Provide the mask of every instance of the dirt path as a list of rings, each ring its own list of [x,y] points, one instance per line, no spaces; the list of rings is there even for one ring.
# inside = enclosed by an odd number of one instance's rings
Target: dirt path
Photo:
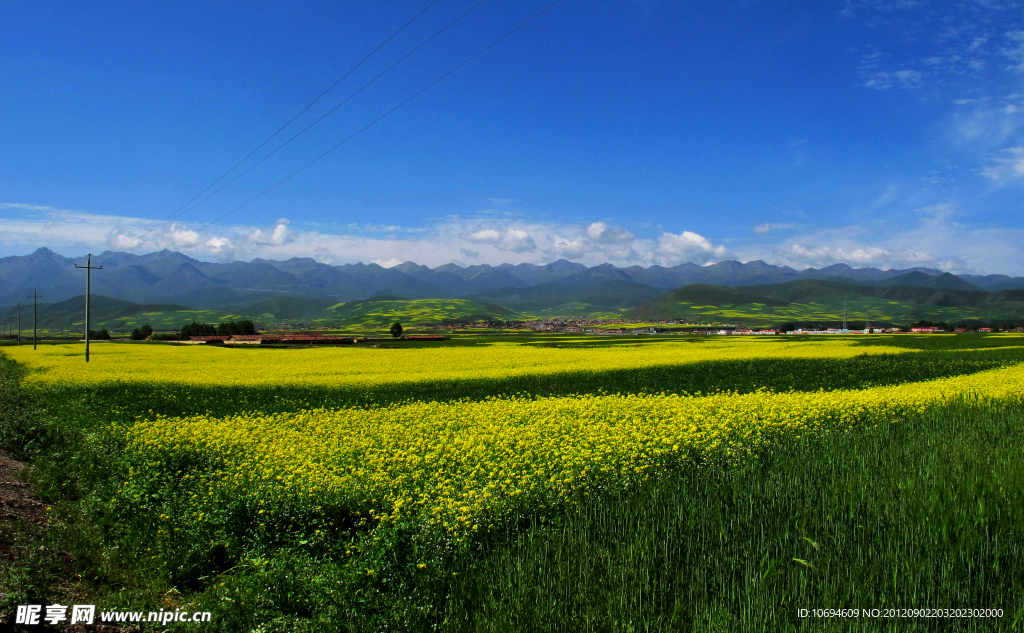
[[[52,524],[46,505],[24,479],[26,466],[0,452],[0,567],[4,568],[0,581],[15,584],[20,580],[27,580],[31,584],[38,583],[46,587],[45,600],[51,603],[76,604],[77,582],[81,577],[77,572],[75,558],[67,552],[51,550],[47,544],[47,534]],[[67,633],[129,633],[138,631],[137,627],[123,628],[98,624],[89,626],[78,624],[71,626],[66,623],[57,630]],[[13,624],[13,613],[0,613],[0,629]],[[4,600],[4,587],[0,584],[0,601]],[[45,626],[40,629],[55,630]]]
[[[34,495],[28,484],[23,481],[21,476],[24,471],[25,467],[22,463],[11,459],[4,454],[0,453],[0,519],[3,523],[4,528],[10,528],[13,523],[20,522],[24,524],[33,525],[45,528],[48,523],[46,505]],[[6,558],[12,554],[9,544],[5,543],[1,552]]]

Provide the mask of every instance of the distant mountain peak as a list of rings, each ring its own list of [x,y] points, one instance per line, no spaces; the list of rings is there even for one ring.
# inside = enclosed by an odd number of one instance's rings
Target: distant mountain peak
[[[488,303],[499,304],[516,296],[532,309],[545,310],[544,301],[592,303],[604,295],[607,308],[627,309],[631,300],[695,284],[707,284],[732,288],[772,285],[802,280],[824,280],[833,284],[854,283],[879,287],[916,286],[932,289],[933,294],[954,291],[971,292],[1024,289],[1024,279],[997,275],[956,275],[926,268],[882,271],[876,268],[853,268],[845,263],[799,271],[758,260],[743,263],[732,259],[705,266],[689,262],[668,267],[659,265],[618,267],[609,263],[590,266],[563,258],[544,264],[459,265],[450,263],[431,268],[408,260],[390,269],[371,263],[333,265],[297,257],[282,261],[261,258],[227,263],[204,262],[168,248],[143,255],[107,250],[93,259],[106,266],[101,274],[92,275],[93,292],[120,300],[149,304],[179,304],[203,309],[245,305],[284,297],[337,302],[362,300],[380,294],[413,299],[457,299],[486,296]],[[14,305],[35,289],[52,301],[60,301],[82,293],[84,277],[72,264],[85,262],[83,257],[66,258],[43,246],[29,255],[0,258],[0,305]]]

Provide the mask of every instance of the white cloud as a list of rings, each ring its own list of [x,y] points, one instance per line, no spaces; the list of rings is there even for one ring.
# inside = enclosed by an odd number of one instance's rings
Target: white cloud
[[[536,243],[527,231],[519,228],[508,228],[501,230],[490,228],[475,231],[466,235],[466,239],[472,242],[489,244],[500,250],[516,253],[522,253],[536,250]]]
[[[330,264],[376,261],[382,265],[410,260],[430,266],[465,260],[495,265],[503,263],[543,263],[565,258],[591,265],[609,262],[620,266],[641,263],[677,264],[686,261],[705,263],[729,256],[729,251],[692,232],[666,233],[659,238],[642,238],[625,229],[602,222],[576,224],[525,222],[515,217],[500,219],[490,216],[463,218],[451,215],[428,226],[414,229],[400,226],[383,227],[352,224],[334,227],[308,222],[299,227],[284,217],[269,226],[213,225],[199,230],[204,224],[177,223],[166,225],[143,218],[95,214],[17,203],[0,204],[0,217],[5,229],[0,235],[0,250],[21,252],[27,247],[45,246],[71,253],[108,250],[147,253],[167,247],[201,259],[220,261],[309,257]]]
[[[259,244],[279,246],[288,243],[293,238],[289,226],[289,220],[282,218],[277,221],[273,230],[268,233],[260,229],[256,229],[249,234],[248,239],[252,244]]]
[[[953,138],[957,143],[968,145],[975,151],[988,152],[1020,142],[1020,130],[1024,122],[1018,105],[1001,100],[988,99],[977,103],[971,108],[965,108],[954,114],[951,120]]]
[[[519,253],[535,250],[536,245],[533,239],[525,230],[512,228],[505,231],[505,236],[498,246],[503,250]]]
[[[1009,45],[1002,50],[1003,55],[1009,59],[1014,65],[1009,69],[1019,72],[1024,72],[1024,30],[1009,31],[1005,35]]]
[[[198,232],[173,222],[165,235],[172,245],[179,249],[184,248],[190,248],[196,246],[200,241],[200,237]]]
[[[595,242],[603,244],[621,244],[634,240],[636,236],[632,233],[620,227],[615,227],[599,221],[589,225],[586,230],[586,237]]]
[[[795,225],[791,223],[766,223],[761,225],[757,225],[753,227],[754,232],[760,234],[765,234],[775,230],[784,230],[793,228]]]
[[[0,203],[0,208],[5,208],[29,210],[52,211],[65,211],[65,210],[50,206],[45,206],[16,203]]]
[[[483,229],[474,232],[467,235],[467,239],[474,242],[496,243],[500,241],[501,237],[501,233],[494,229]]]
[[[744,249],[743,260],[760,259],[770,263],[800,269],[810,266],[818,268],[843,261],[855,267],[901,268],[926,267],[958,273],[1001,273],[1015,275],[1024,275],[1024,230],[964,224],[956,204],[946,203],[913,210],[914,222],[895,229],[882,223],[872,228],[860,225],[854,225],[817,230],[774,243],[765,243]]]
[[[376,264],[384,268],[391,268],[398,265],[402,263],[401,259],[395,258],[391,258],[386,260],[376,259],[371,259],[371,263]]]
[[[560,258],[564,258],[577,259],[582,257],[586,252],[585,246],[581,240],[572,240],[556,236],[552,239],[554,249]]]
[[[924,77],[924,73],[914,70],[907,69],[896,71],[875,72],[868,75],[864,83],[866,87],[882,90],[887,90],[897,85],[903,88],[916,88],[920,86]]]
[[[207,240],[206,245],[209,249],[211,254],[217,255],[223,253],[234,252],[234,246],[229,238],[221,237],[214,237]]]
[[[720,245],[716,246],[704,237],[696,233],[688,231],[684,231],[678,235],[667,232],[662,234],[659,238],[655,255],[662,265],[674,265],[685,262],[692,262],[700,264],[721,260],[732,256],[726,247]]]
[[[855,266],[901,267],[926,266],[960,272],[997,272],[1024,276],[1024,230],[965,224],[954,205],[946,204],[916,209],[909,225],[903,220],[816,230],[774,237],[776,229],[807,226],[809,219],[797,225],[769,224],[768,231],[730,243],[729,248],[693,231],[665,232],[655,237],[634,237],[631,241],[611,244],[597,242],[588,237],[592,223],[561,224],[509,219],[504,225],[491,217],[460,218],[454,215],[412,232],[399,227],[385,238],[371,227],[348,226],[335,232],[279,220],[269,226],[215,225],[200,232],[188,224],[164,225],[136,242],[135,237],[152,228],[156,221],[138,218],[8,205],[0,209],[0,249],[14,255],[43,245],[71,256],[108,249],[144,253],[160,250],[178,238],[182,240],[171,247],[199,259],[222,261],[308,257],[330,264],[374,261],[387,267],[408,260],[432,267],[452,262],[541,264],[565,257],[591,266],[607,262],[620,266],[657,264],[669,266],[687,262],[707,264],[731,258],[747,261],[759,259],[796,268],[828,265],[843,261]],[[260,240],[249,239],[259,231]]]
[[[1004,183],[1024,177],[1024,146],[1008,148],[992,154],[988,164],[982,167],[979,173],[984,177],[996,183]]]

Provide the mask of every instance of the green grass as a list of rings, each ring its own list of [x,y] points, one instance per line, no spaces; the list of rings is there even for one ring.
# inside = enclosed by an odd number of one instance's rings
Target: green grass
[[[349,328],[375,328],[389,325],[396,321],[411,325],[422,325],[439,324],[450,321],[467,320],[509,319],[514,313],[499,306],[460,299],[430,299],[406,300],[381,298],[341,303],[332,306],[321,320],[334,326]]]
[[[116,333],[127,333],[148,322],[156,331],[179,330],[184,325],[193,321],[212,323],[250,319],[254,317],[221,310],[199,310],[173,305],[151,304],[138,304],[100,296],[93,296],[90,317],[90,329],[97,331],[103,328]],[[84,302],[77,298],[55,304],[40,304],[38,314],[38,330],[40,335],[59,336],[65,331],[70,338],[82,337],[84,318]],[[30,305],[28,310],[21,310],[22,341],[31,343],[33,319]],[[0,316],[6,324],[7,317],[17,319],[17,314],[12,308],[0,310]]]
[[[83,602],[149,610],[155,605],[215,611],[213,623],[194,630],[363,631],[632,631],[1007,630],[1024,619],[1024,560],[1020,528],[1024,521],[1024,407],[962,402],[870,430],[815,436],[779,443],[741,463],[710,460],[682,465],[670,475],[624,494],[594,497],[571,514],[556,508],[523,515],[518,524],[457,549],[424,553],[412,527],[399,525],[369,543],[357,524],[343,527],[327,549],[310,545],[299,526],[268,541],[245,541],[245,525],[233,525],[243,545],[227,547],[237,535],[187,540],[187,547],[171,548],[150,523],[124,516],[111,501],[128,465],[119,442],[102,431],[112,421],[132,422],[136,415],[291,411],[304,406],[374,406],[414,399],[445,400],[523,393],[546,395],[601,392],[807,390],[866,387],[970,373],[1024,360],[1018,336],[866,336],[858,345],[902,345],[920,352],[856,358],[716,361],[681,366],[353,389],[251,387],[233,390],[153,384],[17,390],[21,370],[0,354],[1,443],[33,464],[32,482],[53,507],[56,521],[48,547],[73,552],[82,575],[68,591]],[[927,607],[998,607],[1006,613],[1001,621],[808,621],[795,616],[798,606],[846,608]],[[59,579],[52,574],[26,577],[22,567],[0,567],[1,609],[56,593]],[[703,339],[526,336],[502,339],[543,346],[701,344]],[[141,503],[139,516],[175,508],[170,482]],[[454,340],[453,344],[486,345],[487,336]],[[355,559],[340,554],[352,541],[361,544]],[[425,571],[412,564],[427,557],[432,562]],[[34,548],[19,545],[25,563]],[[236,353],[276,353],[257,348]]]
[[[814,437],[773,449],[744,464],[715,462],[699,463],[624,496],[596,501],[567,516],[531,517],[523,531],[483,546],[480,554],[455,561],[444,630],[459,631],[914,631],[1004,631],[1024,628],[1024,461],[1024,408],[957,403],[928,414],[869,431]],[[1005,616],[998,620],[948,620],[863,618],[833,622],[798,618],[797,608],[1002,608]]]
[[[772,306],[753,303],[716,306],[699,306],[680,302],[674,307],[666,318],[683,318],[696,323],[724,323],[754,325],[767,325],[788,322],[820,322],[830,324],[841,323],[843,318],[843,302],[819,303],[794,303],[784,306]],[[859,298],[848,303],[848,320],[862,323],[868,318],[872,323],[907,324],[923,319],[953,323],[964,321],[1019,320],[1024,316],[1024,305],[1015,302],[962,308],[923,305],[907,302],[893,302],[875,298]]]
[[[850,321],[906,325],[922,319],[951,322],[1019,322],[1024,316],[1024,303],[1019,292],[998,291],[989,293],[919,287],[895,287],[866,285],[837,280],[802,280],[783,284],[750,286],[735,288],[702,284],[689,285],[670,291],[627,313],[628,318],[654,320],[685,319],[691,322],[702,323],[712,322],[751,325],[780,324],[786,322],[820,323],[835,326],[843,321],[844,308]]]

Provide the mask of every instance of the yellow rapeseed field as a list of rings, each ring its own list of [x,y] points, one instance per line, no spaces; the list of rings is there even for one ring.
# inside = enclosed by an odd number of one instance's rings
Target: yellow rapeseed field
[[[542,347],[512,343],[409,349],[373,349],[342,347],[303,349],[227,349],[216,346],[184,346],[161,344],[126,344],[106,343],[93,345],[91,363],[83,363],[82,345],[47,345],[34,350],[29,346],[3,348],[5,354],[36,371],[27,378],[26,384],[164,383],[232,386],[265,385],[328,386],[371,386],[389,383],[455,380],[470,378],[496,378],[586,370],[630,369],[713,360],[735,360],[761,358],[847,358],[868,354],[903,353],[908,349],[881,345],[860,346],[850,339],[791,340],[774,337],[716,337],[688,342],[684,340],[650,340],[632,345],[583,345],[571,348]]]
[[[283,507],[343,507],[376,521],[414,521],[458,540],[529,509],[566,503],[607,486],[626,486],[653,476],[679,459],[711,453],[740,456],[775,435],[848,430],[852,427],[896,422],[901,415],[922,411],[955,398],[1020,399],[1024,389],[1024,365],[1015,365],[971,375],[861,390],[698,396],[662,394],[490,399],[485,401],[436,403],[414,402],[373,409],[307,410],[284,414],[173,418],[161,417],[122,429],[143,470],[171,463],[216,464],[197,476],[204,481],[189,503],[192,519],[207,521],[215,498],[250,499],[253,507],[265,507],[268,518]],[[122,491],[129,498],[140,493],[131,477]],[[832,343],[812,349],[841,350],[845,347]]]

